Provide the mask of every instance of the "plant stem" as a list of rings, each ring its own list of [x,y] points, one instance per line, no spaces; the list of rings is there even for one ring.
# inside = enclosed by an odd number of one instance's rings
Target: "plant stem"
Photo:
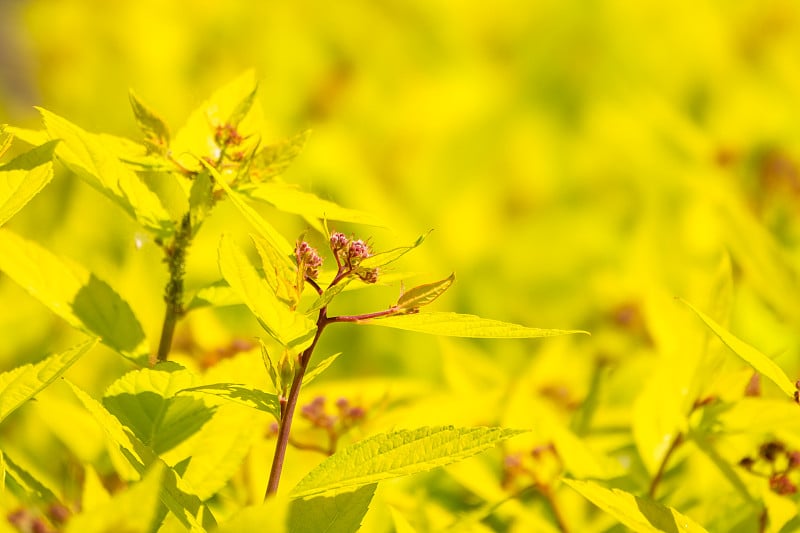
[[[386,310],[366,314],[349,316],[339,316],[331,317],[327,320],[330,322],[355,322],[397,314],[400,310],[397,306],[393,306]]]
[[[169,280],[166,286],[164,298],[166,304],[166,308],[156,361],[162,362],[167,360],[171,347],[177,321],[184,313],[182,300],[184,287],[183,280],[185,269],[186,254],[192,238],[191,220],[190,213],[186,213],[170,244],[164,247],[165,257],[164,262],[168,263]]]
[[[317,330],[310,346],[304,350],[298,359],[298,363],[285,405],[281,412],[277,441],[265,496],[265,500],[277,492],[287,449],[293,416],[304,376],[315,347],[325,326],[329,323],[326,313],[327,307],[323,307],[319,312],[317,323]]]
[[[537,486],[538,489],[551,508],[554,518],[559,529],[564,533],[568,533],[569,531],[563,516],[555,500],[554,494],[549,486]]]
[[[659,484],[661,481],[666,470],[666,467],[671,457],[677,449],[683,442],[684,437],[682,433],[678,433],[664,456],[659,466],[659,468],[652,480],[649,489],[648,494],[650,498],[655,499],[656,492]]]

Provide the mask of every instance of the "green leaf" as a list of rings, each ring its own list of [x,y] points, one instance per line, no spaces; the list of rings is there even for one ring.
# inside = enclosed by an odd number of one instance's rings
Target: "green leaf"
[[[294,264],[290,267],[276,248],[260,235],[249,234],[261,259],[264,277],[278,298],[294,309],[299,298],[298,290],[295,285],[298,281],[298,269]]]
[[[58,502],[58,498],[54,493],[54,488],[49,487],[39,479],[24,468],[16,463],[6,451],[2,452],[5,471],[5,482],[7,486],[20,500],[29,502],[36,505],[47,504]]]
[[[391,263],[397,260],[410,251],[421,245],[432,230],[422,235],[410,246],[400,247],[387,251],[375,254],[361,261],[358,267],[365,269],[369,269],[381,267]]]
[[[207,172],[202,172],[197,174],[192,182],[189,195],[189,207],[191,219],[191,226],[196,234],[202,223],[211,210],[214,204],[213,189],[213,183],[210,176]]]
[[[340,293],[349,285],[353,278],[348,277],[342,280],[338,283],[336,285],[330,286],[318,297],[306,311],[306,314],[310,314],[326,306]]]
[[[381,227],[385,225],[381,219],[376,216],[366,212],[342,207],[333,202],[322,199],[311,193],[302,191],[293,185],[277,182],[265,182],[251,188],[245,187],[240,192],[253,199],[265,202],[284,212],[296,214],[312,219],[326,219]]]
[[[0,374],[0,421],[4,420],[7,416],[28,400],[32,398],[63,374],[68,368],[97,343],[97,339],[90,339],[67,350],[50,356],[37,363],[24,365]]]
[[[3,172],[17,170],[24,170],[29,171],[51,162],[54,152],[60,140],[51,140],[28,151],[17,156],[10,161],[0,166],[0,171]]]
[[[251,225],[257,230],[259,235],[272,245],[281,255],[288,266],[293,267],[294,263],[292,259],[294,252],[294,247],[270,224],[245,202],[241,195],[233,190],[216,170],[204,161],[201,161],[206,167],[216,182],[226,193],[234,205]]]
[[[578,330],[565,330],[533,328],[470,315],[447,312],[431,312],[425,313],[401,314],[356,322],[360,324],[376,325],[423,333],[447,336],[479,338],[533,338],[582,333],[589,333]]]
[[[288,533],[314,533],[326,531],[332,532],[337,531],[345,532],[358,531],[374,495],[377,484],[368,484],[355,491],[330,497],[323,497],[294,500],[290,505],[288,521]]]
[[[197,291],[186,306],[186,310],[189,311],[208,306],[221,307],[237,305],[241,305],[243,301],[233,290],[225,280],[220,280]]]
[[[148,467],[157,464],[164,466],[164,478],[159,495],[160,499],[165,505],[187,529],[200,532],[217,524],[210,510],[204,506],[197,496],[188,493],[182,486],[182,481],[172,468],[168,467],[157,455],[131,432],[125,429],[119,420],[95,400],[81,389],[70,382],[66,381],[78,399],[119,448],[125,458],[140,475],[144,474]],[[197,517],[202,517],[202,526],[198,521]]]
[[[323,372],[341,355],[341,351],[326,358],[321,361],[313,368],[305,373],[303,378],[302,383],[304,386],[312,381],[319,375]]]
[[[273,533],[286,533],[286,520],[291,502],[284,494],[280,493],[272,496],[262,503],[254,506],[242,507],[227,520],[220,525],[218,533],[266,532]],[[331,531],[325,533],[335,533]]]
[[[58,141],[50,141],[19,156],[4,165],[0,166],[0,225],[4,224],[23,207],[50,182],[53,176],[52,158],[53,152]]]
[[[260,150],[253,162],[250,175],[251,179],[256,182],[269,180],[283,173],[297,157],[301,154],[306,143],[311,134],[310,129],[272,145],[267,146]]]
[[[280,408],[277,396],[245,385],[229,383],[219,383],[215,384],[199,386],[183,389],[181,393],[194,392],[208,394],[220,397],[232,402],[238,403],[270,414],[279,420],[280,416]]]
[[[322,462],[297,484],[290,494],[294,498],[331,495],[348,491],[383,480],[425,471],[459,461],[483,451],[506,439],[521,434],[525,431],[500,428],[456,428],[451,427],[426,427],[413,430],[403,430],[375,435],[339,451]]]
[[[157,237],[168,238],[175,230],[175,224],[155,193],[148,188],[137,175],[119,160],[108,137],[91,134],[62,118],[43,109],[39,109],[51,138],[63,140],[56,149],[56,154],[66,167],[118,204],[131,216]]]
[[[22,141],[32,146],[39,146],[51,140],[51,139],[45,130],[33,130],[9,126],[6,126],[6,132],[11,134],[14,138]]]
[[[103,403],[107,410],[113,414],[144,444],[160,455],[170,450],[197,432],[212,416],[215,409],[205,405],[201,400],[188,396],[178,396],[178,392],[194,386],[197,380],[192,373],[175,365],[162,363],[152,369],[146,368],[129,372],[109,386],[103,397]]]
[[[669,507],[660,504],[652,500],[639,497],[617,489],[607,489],[594,482],[563,479],[564,483],[574,489],[587,499],[614,517],[627,527],[637,532],[644,533],[674,532],[701,533],[706,530],[686,516]]]
[[[781,368],[770,358],[753,347],[736,337],[707,315],[696,308],[688,302],[681,299],[688,307],[693,310],[720,340],[737,355],[755,370],[769,379],[788,395],[792,398],[797,389]]]
[[[170,140],[170,135],[168,127],[162,119],[139,99],[131,89],[129,92],[129,100],[137,122],[144,136],[144,142],[148,149],[148,152],[154,152],[162,155],[166,154]]]
[[[258,89],[258,84],[255,83],[252,90],[238,103],[227,119],[227,123],[236,128],[248,114],[253,106]]]
[[[310,345],[316,330],[316,325],[303,314],[293,310],[280,300],[268,283],[261,277],[244,254],[232,240],[230,236],[223,235],[220,242],[219,253],[219,263],[220,271],[231,287],[242,299],[268,333],[282,345],[299,351]]]
[[[8,150],[13,142],[14,136],[6,131],[8,125],[0,125],[0,157],[2,157]]]
[[[455,276],[453,272],[449,277],[439,281],[415,287],[403,293],[396,304],[399,309],[410,310],[417,309],[431,303],[447,290],[455,280]]]
[[[267,371],[274,388],[276,391],[280,390],[279,381],[279,376],[277,368],[270,356],[266,345],[263,340],[263,339],[258,338],[261,347],[262,361]]]
[[[162,479],[164,475],[164,467],[157,462],[147,473],[141,481],[121,492],[115,494],[111,500],[91,510],[82,512],[70,518],[66,528],[66,533],[105,533],[115,531],[123,531],[127,533],[149,533],[153,528],[161,505],[158,496]]]
[[[174,158],[185,168],[198,171],[202,169],[199,161],[206,156],[215,161],[219,156],[219,147],[215,140],[215,128],[223,125],[240,114],[250,95],[254,93],[257,83],[254,70],[249,70],[214,92],[211,96],[192,112],[184,126],[178,130],[170,146],[170,150]],[[244,136],[261,136],[263,118],[261,109],[257,100],[253,99],[249,113],[236,124],[238,132]]]
[[[206,501],[223,488],[234,475],[241,470],[241,464],[256,440],[263,437],[263,425],[253,422],[253,412],[230,405],[223,405],[217,410],[214,416],[200,431],[193,443],[190,462],[182,478],[191,488],[192,493],[196,494],[201,500]]]
[[[26,240],[7,230],[0,228],[0,269],[37,299],[72,326],[89,334],[100,337],[103,343],[141,365],[149,359],[149,347],[142,328],[129,306],[112,288],[79,265],[58,257],[31,241]]]

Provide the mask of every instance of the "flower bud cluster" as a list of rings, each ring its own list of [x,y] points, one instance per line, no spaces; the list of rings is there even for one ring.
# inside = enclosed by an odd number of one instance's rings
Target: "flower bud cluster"
[[[547,443],[531,449],[529,453],[514,453],[505,456],[503,462],[503,478],[502,485],[508,490],[514,490],[533,484],[539,487],[548,487],[558,479],[563,470],[563,465],[557,451],[552,443]]]
[[[745,457],[739,461],[739,466],[754,474],[768,477],[770,490],[780,495],[792,495],[798,492],[797,482],[792,479],[794,471],[800,470],[800,451],[788,449],[784,443],[779,441],[768,441],[760,446],[757,457]]]
[[[236,127],[229,123],[216,126],[214,136],[215,141],[218,146],[238,146],[243,142],[244,138],[238,131]]]
[[[365,417],[366,413],[362,407],[356,406],[352,406],[346,398],[339,398],[335,403],[337,410],[337,414],[329,414],[326,410],[326,400],[324,396],[318,396],[309,403],[301,407],[301,415],[308,420],[315,426],[327,430],[333,430],[340,435],[346,430],[354,426]]]
[[[319,274],[319,269],[322,264],[322,259],[315,248],[311,247],[305,240],[297,243],[295,250],[295,256],[298,264],[298,268],[302,271],[305,277],[312,279],[316,279]]]
[[[377,283],[379,270],[376,268],[359,268],[362,261],[372,255],[371,247],[364,241],[360,239],[348,239],[343,233],[337,232],[333,232],[330,238],[330,245],[339,266],[347,271],[354,272],[363,281],[367,283]]]

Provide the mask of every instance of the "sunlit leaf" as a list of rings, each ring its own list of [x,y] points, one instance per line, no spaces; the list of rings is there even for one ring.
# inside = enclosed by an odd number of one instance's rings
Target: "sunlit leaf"
[[[280,493],[270,497],[263,503],[253,506],[243,507],[228,520],[222,523],[217,531],[223,533],[259,532],[284,533],[288,530],[286,520],[291,503],[288,497]]]
[[[290,494],[294,498],[330,495],[351,490],[383,480],[421,472],[462,460],[481,452],[504,440],[525,432],[511,429],[482,427],[474,428],[456,428],[452,427],[428,427],[412,430],[403,430],[375,435],[341,450],[322,462],[300,481]]]
[[[262,148],[257,155],[251,170],[251,179],[254,181],[263,181],[268,180],[282,174],[301,153],[311,133],[310,130],[308,130],[282,141]],[[267,201],[271,201],[266,197],[260,199]]]
[[[451,286],[455,279],[455,274],[452,274],[448,277],[439,281],[423,285],[417,286],[403,293],[396,304],[398,308],[407,310],[416,309],[431,303],[440,296]]]
[[[253,87],[253,88],[236,106],[228,117],[226,122],[236,128],[248,114],[253,106],[258,89],[257,82]]]
[[[261,277],[245,255],[232,240],[229,236],[223,235],[219,249],[219,261],[220,271],[231,287],[245,303],[268,333],[285,347],[301,350],[310,344],[317,326],[303,314],[293,310],[280,300],[266,281]]]
[[[8,150],[13,142],[13,135],[6,131],[8,125],[2,124],[0,127],[0,157],[2,157]]]
[[[321,361],[314,367],[305,373],[302,382],[304,386],[312,381],[329,367],[341,354],[341,351],[326,358]]]
[[[319,497],[307,499],[296,499],[290,505],[288,521],[288,533],[315,533],[323,531],[339,531],[343,532],[358,531],[371,502],[377,485],[371,484],[362,487],[354,491],[329,497]]]
[[[37,363],[20,366],[0,375],[0,421],[4,420],[8,415],[28,400],[33,397],[63,374],[68,368],[97,343],[97,339],[91,339],[60,353],[52,355]]]
[[[535,338],[588,332],[576,330],[540,329],[470,315],[447,312],[419,312],[421,313],[402,314],[361,321],[356,323],[382,326],[422,333],[447,336],[481,338]]]
[[[58,141],[51,141],[18,156],[4,165],[0,166],[0,225],[4,224],[21,209],[50,182],[53,176],[53,170],[51,162],[54,149]]]
[[[587,499],[614,517],[627,527],[639,533],[658,533],[667,531],[680,532],[692,532],[701,533],[707,531],[687,516],[671,508],[649,499],[638,497],[618,489],[607,489],[594,482],[563,479],[564,483],[573,488]]]
[[[58,502],[56,494],[55,487],[48,486],[43,480],[38,478],[24,467],[19,464],[9,455],[7,451],[2,451],[5,474],[5,483],[7,488],[12,492],[22,501],[29,501],[34,504],[48,503],[47,504]]]
[[[129,100],[137,122],[144,136],[144,141],[149,151],[155,152],[164,155],[169,145],[170,137],[169,129],[163,120],[137,97],[131,89],[129,92]]]
[[[51,162],[57,145],[60,140],[51,140],[33,148],[32,149],[17,156],[15,158],[0,166],[0,171],[4,172],[15,170],[32,170],[40,166]]]
[[[331,286],[324,290],[323,294],[319,295],[318,297],[306,311],[307,314],[317,311],[323,307],[327,306],[335,297],[349,286],[353,278],[346,278],[335,285]]]
[[[90,510],[82,512],[70,518],[65,531],[69,533],[106,533],[114,531],[124,531],[128,533],[147,533],[152,530],[160,505],[159,494],[161,482],[164,474],[164,466],[157,463],[150,468],[141,481],[126,490],[115,494],[109,502]]]
[[[270,414],[277,419],[280,417],[280,406],[277,396],[254,388],[243,385],[230,383],[216,383],[218,384],[206,385],[183,389],[181,392],[197,392],[217,396],[233,402],[253,408]]]
[[[154,452],[123,426],[121,422],[98,402],[77,386],[68,381],[67,383],[81,403],[105,431],[134,469],[142,476],[151,465],[159,464],[164,467],[164,477],[159,494],[160,499],[173,515],[188,529],[200,532],[217,524],[210,510],[204,506],[197,496],[187,493],[182,486],[182,481],[172,468],[168,467]],[[202,526],[197,519],[198,515],[202,517]]]
[[[109,145],[107,139],[100,136],[88,133],[70,122],[44,109],[39,109],[51,138],[61,140],[56,149],[56,155],[70,170],[118,204],[144,227],[151,231],[158,237],[168,237],[173,233],[175,224],[155,193],[150,190],[135,173],[123,164]]]
[[[178,396],[178,392],[194,386],[197,380],[192,373],[175,365],[162,363],[151,369],[147,368],[129,372],[109,386],[103,397],[103,403],[107,410],[116,416],[140,441],[160,455],[170,450],[198,431],[212,417],[214,409],[205,405],[201,400],[185,395]]]
[[[421,235],[411,246],[400,247],[387,251],[377,253],[361,261],[359,265],[362,268],[369,269],[382,267],[395,261],[410,251],[421,245],[430,233],[430,231],[425,234]]]
[[[771,359],[753,347],[736,337],[707,315],[688,302],[682,300],[689,308],[693,310],[724,344],[755,370],[769,379],[788,395],[792,398],[797,389],[781,368]]]
[[[209,166],[204,162],[208,170],[214,178],[216,183],[224,190],[234,205],[251,225],[258,231],[259,235],[272,245],[281,255],[289,267],[294,266],[292,259],[294,251],[294,247],[270,224],[265,220],[251,207],[246,202],[239,193],[232,190],[225,180],[213,167]]]
[[[363,211],[345,208],[333,202],[322,199],[311,193],[302,191],[296,186],[278,182],[265,182],[250,188],[243,188],[241,192],[251,198],[265,202],[282,211],[307,217],[311,219],[323,219],[354,223],[373,226],[384,226],[383,221],[375,215]]]
[[[193,231],[196,233],[203,221],[210,211],[214,204],[213,191],[213,183],[209,174],[205,172],[201,172],[195,176],[191,186],[189,197],[189,206]]]
[[[200,289],[195,293],[186,306],[186,310],[189,311],[208,306],[221,307],[237,305],[241,305],[243,301],[224,279],[216,282]]]
[[[254,70],[249,70],[216,91],[197,108],[193,111],[184,125],[176,133],[170,146],[171,155],[185,168],[196,171],[203,169],[198,160],[208,157],[215,161],[220,155],[220,148],[215,141],[215,127],[223,126],[232,118],[237,118],[241,113],[250,95],[254,93],[257,83]],[[253,99],[250,104],[249,112],[234,125],[242,136],[259,136],[263,127],[263,118],[261,109],[257,100]]]
[[[149,347],[142,328],[130,307],[112,288],[79,265],[56,256],[32,241],[28,241],[7,230],[0,228],[0,269],[37,299],[72,326],[100,338],[102,342],[123,355],[140,363],[145,362],[149,356]]]
[[[259,235],[251,234],[250,236],[262,261],[262,269],[265,279],[278,297],[292,307],[296,307],[298,296],[296,286],[298,274],[296,266],[289,266],[280,252],[268,241]]]
[[[256,439],[263,435],[263,426],[254,422],[253,412],[230,405],[224,405],[219,407],[212,419],[203,426],[194,442],[190,461],[182,478],[191,488],[192,492],[205,501],[221,490],[232,477],[241,469],[241,465]]]

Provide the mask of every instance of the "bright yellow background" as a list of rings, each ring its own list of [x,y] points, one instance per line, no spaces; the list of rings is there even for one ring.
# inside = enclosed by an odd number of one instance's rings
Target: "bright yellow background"
[[[315,131],[305,152],[283,177],[327,199],[384,216],[391,229],[345,227],[373,240],[378,249],[404,244],[432,227],[428,241],[398,268],[421,273],[419,282],[443,278],[454,269],[458,281],[436,307],[540,327],[589,329],[594,337],[547,341],[503,341],[441,345],[429,338],[392,331],[343,329],[330,335],[320,350],[346,352],[331,372],[333,377],[395,376],[445,383],[459,365],[458,350],[472,350],[510,375],[523,371],[536,376],[531,391],[549,387],[563,404],[583,399],[596,364],[622,361],[608,397],[610,419],[628,422],[632,403],[648,380],[663,379],[666,387],[692,357],[703,331],[696,319],[672,297],[681,296],[703,309],[730,300],[730,329],[776,359],[791,377],[800,370],[800,307],[797,296],[800,254],[800,8],[792,1],[514,1],[237,2],[83,1],[37,0],[0,5],[0,121],[38,128],[37,104],[91,130],[138,138],[126,98],[131,87],[175,129],[213,90],[252,66],[261,80],[259,97],[275,140],[309,127]],[[7,226],[81,262],[107,280],[131,303],[155,345],[163,311],[161,297],[165,276],[155,245],[134,246],[138,228],[101,196],[74,179],[61,175]],[[4,280],[0,284],[0,358],[8,366],[66,346],[72,333],[20,289]],[[202,231],[188,268],[189,290],[219,278],[214,259],[219,231],[247,228],[232,208],[222,206]],[[243,311],[199,314],[180,326],[209,348],[258,331]],[[76,378],[98,394],[126,363],[102,353],[80,362]],[[382,309],[393,301],[397,286],[344,304],[349,311]],[[291,238],[305,229],[303,222],[264,209]],[[460,413],[465,420],[479,422],[480,416]],[[441,418],[457,418],[455,407]]]

